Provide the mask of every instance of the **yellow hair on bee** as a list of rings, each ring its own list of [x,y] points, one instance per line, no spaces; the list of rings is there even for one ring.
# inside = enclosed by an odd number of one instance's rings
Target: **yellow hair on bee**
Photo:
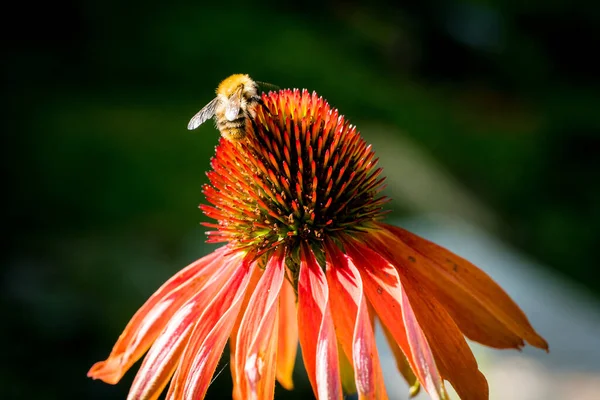
[[[237,88],[241,87],[249,87],[256,86],[256,83],[251,79],[249,75],[245,74],[234,74],[221,81],[216,90],[217,95],[221,94],[224,95],[229,96],[234,93]]]
[[[216,90],[216,97],[196,114],[190,121],[188,125],[189,130],[195,129],[204,122],[213,117],[222,136],[228,140],[235,141],[243,139],[247,134],[247,130],[256,114],[255,109],[257,105],[263,103],[258,94],[258,84],[246,74],[234,74],[223,80],[218,86]]]

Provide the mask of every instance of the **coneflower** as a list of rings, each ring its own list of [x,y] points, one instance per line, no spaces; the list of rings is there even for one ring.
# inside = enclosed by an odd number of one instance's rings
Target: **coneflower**
[[[449,381],[462,399],[488,399],[488,386],[464,337],[494,348],[520,348],[527,343],[548,350],[547,342],[534,331],[523,312],[489,276],[464,259],[405,230],[382,222],[386,198],[381,195],[383,180],[374,153],[351,124],[317,94],[291,89],[263,95],[246,138],[236,143],[220,139],[204,191],[210,204],[199,207],[214,220],[208,242],[224,242],[222,247],[181,270],[154,293],[129,322],[107,360],[94,364],[87,376],[113,384],[148,350],[130,390],[129,399],[156,399],[171,379],[167,399],[203,399],[225,346],[229,339],[234,399],[273,399],[276,379],[285,389],[293,388],[292,373],[298,342],[313,391],[318,399],[341,399],[344,391],[356,391],[361,399],[387,399],[374,336],[374,322],[379,319],[399,367],[415,394],[421,386],[434,399],[447,398],[444,381]]]

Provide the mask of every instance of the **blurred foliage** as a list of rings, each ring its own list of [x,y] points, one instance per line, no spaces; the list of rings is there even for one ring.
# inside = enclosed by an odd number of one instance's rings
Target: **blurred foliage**
[[[124,398],[134,373],[114,388],[84,377],[92,363],[105,357],[127,320],[156,287],[181,267],[211,250],[203,243],[202,214],[195,206],[204,200],[201,189],[218,134],[209,123],[192,134],[184,130],[189,118],[212,98],[215,85],[231,73],[243,72],[283,87],[305,87],[319,92],[360,127],[361,121],[375,121],[398,127],[427,150],[498,214],[503,222],[499,235],[550,267],[600,293],[595,247],[600,243],[597,228],[600,224],[600,103],[599,60],[593,57],[600,35],[600,6],[557,1],[505,2],[489,0],[412,2],[396,5],[372,0],[367,8],[359,2],[243,3],[86,1],[38,4],[17,3],[2,28],[4,106],[2,156],[6,204],[1,303],[6,322],[1,336],[5,344],[0,381],[4,398]],[[228,393],[228,373],[222,373],[209,393]],[[300,377],[297,390],[284,398],[305,398],[310,390]]]

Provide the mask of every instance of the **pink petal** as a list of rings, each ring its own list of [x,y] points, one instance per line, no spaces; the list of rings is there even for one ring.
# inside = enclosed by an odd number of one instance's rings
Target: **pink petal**
[[[453,303],[442,305],[437,299],[437,291],[417,278],[423,271],[417,267],[422,266],[422,256],[413,255],[416,265],[409,268],[398,258],[399,252],[405,250],[404,245],[393,240],[388,241],[375,241],[371,243],[379,250],[377,257],[385,262],[389,262],[385,257],[398,262],[397,270],[400,274],[406,294],[422,329],[431,345],[431,349],[442,377],[450,382],[462,400],[471,400],[487,399],[489,394],[488,384],[485,378],[478,368],[477,362],[464,338],[463,334],[447,310]],[[443,289],[452,292],[455,288],[451,285]]]
[[[403,305],[408,305],[414,316],[410,319],[414,321],[415,329],[420,329],[427,339],[442,378],[450,381],[462,400],[476,400],[488,398],[488,384],[483,374],[479,371],[477,363],[462,333],[445,308],[427,288],[411,274],[412,269],[398,267],[403,290]],[[368,258],[378,269],[380,265],[393,266],[380,254],[387,255],[389,250],[394,251],[397,247],[378,245],[378,254],[364,247],[360,251],[373,255]],[[409,324],[406,324],[409,331]]]
[[[338,338],[345,353],[353,363],[356,386],[360,399],[383,399],[387,398],[372,326],[363,289],[363,284],[359,272],[349,257],[341,252],[337,246],[330,242],[326,242],[327,268],[327,278],[330,290],[331,309],[335,311],[333,315],[334,323]]]
[[[237,335],[236,352],[235,362],[237,371],[244,371],[244,379],[241,380],[240,391],[241,398],[248,399],[266,399],[273,398],[275,377],[275,361],[277,341],[276,323],[278,310],[278,300],[281,287],[284,280],[285,270],[283,251],[277,251],[271,257],[259,282],[249,302]]]
[[[336,336],[331,314],[331,309],[327,307],[323,316],[323,320],[317,341],[315,378],[318,391],[317,399],[342,399],[343,395],[340,376]]]
[[[159,288],[134,315],[115,344],[110,355],[106,360],[94,364],[88,373],[89,377],[102,380],[107,383],[116,384],[128,369],[144,354],[177,310],[206,284],[209,277],[217,273],[226,260],[223,260],[224,254],[230,250],[226,247],[221,247],[210,254],[192,263],[177,273]]]
[[[231,273],[241,261],[241,255],[236,255],[224,260],[220,267],[208,281],[204,287],[175,312],[164,329],[157,338],[145,358],[131,386],[128,399],[150,399],[158,396],[174,372],[184,347],[193,328],[202,314],[206,305],[210,303],[223,284],[229,277]]]
[[[342,399],[342,394],[337,349],[337,343],[330,309],[328,301],[328,288],[324,273],[318,264],[312,252],[304,242],[301,247],[301,257],[298,285],[298,318],[299,336],[305,367],[314,392],[318,399],[322,400],[329,399]]]
[[[279,310],[275,307],[270,318],[261,330],[263,334],[254,343],[250,351],[250,357],[247,358],[244,370],[246,377],[250,387],[250,397],[245,397],[260,400],[272,400],[274,397],[278,335],[277,329]]]
[[[227,283],[205,309],[197,323],[181,356],[177,369],[173,378],[166,399],[178,400],[185,399],[203,399],[223,350],[237,317],[251,276],[252,268],[256,268],[255,264],[251,264],[245,259],[231,274]]]
[[[438,370],[430,347],[418,323],[415,319],[413,311],[408,302],[396,270],[393,266],[369,249],[350,240],[344,242],[346,251],[354,262],[362,278],[365,292],[369,300],[383,324],[387,327],[406,356],[413,370],[426,391],[434,399],[444,399],[446,394],[442,379]]]
[[[230,359],[230,367],[232,378],[233,387],[232,396],[233,400],[245,400],[241,393],[242,383],[244,378],[243,369],[239,369],[236,364],[237,352],[236,346],[238,334],[240,329],[241,322],[244,316],[251,297],[255,290],[263,274],[263,270],[260,268],[253,268],[252,275],[245,294],[238,316],[231,333],[229,341]]]
[[[420,384],[411,367],[406,357],[394,339],[393,335],[385,325],[381,324],[382,329],[385,336],[386,340],[395,359],[397,368],[404,378],[409,386],[409,397],[414,397],[420,392]]]
[[[450,382],[462,400],[475,400],[488,399],[489,393],[487,381],[478,368],[477,362],[462,333],[441,304],[433,297],[419,289],[419,285],[414,281],[408,281],[407,277],[403,276],[405,292],[404,302],[411,305],[410,310],[414,312],[412,318],[416,326],[421,328],[431,345],[431,349],[442,377]]]

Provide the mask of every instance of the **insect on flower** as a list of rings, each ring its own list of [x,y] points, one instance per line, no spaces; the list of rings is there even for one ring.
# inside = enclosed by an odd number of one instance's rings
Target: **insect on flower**
[[[245,137],[249,124],[256,114],[255,109],[258,104],[262,104],[262,100],[259,95],[259,89],[276,88],[276,86],[266,83],[254,81],[246,74],[234,74],[222,81],[218,86],[216,90],[216,97],[193,116],[188,125],[188,130],[194,130],[207,120],[214,116],[217,127],[223,137],[231,141],[236,141]]]
[[[138,359],[147,353],[131,386],[128,399],[157,399],[169,382],[167,400],[203,399],[228,341],[234,400],[268,400],[274,397],[275,380],[286,389],[293,389],[292,374],[299,342],[306,372],[317,399],[342,399],[343,390],[357,392],[360,399],[387,399],[374,333],[374,323],[380,323],[412,395],[422,387],[433,400],[446,399],[445,381],[450,382],[462,400],[487,400],[489,386],[464,338],[495,348],[521,348],[527,343],[548,350],[548,346],[516,304],[488,275],[466,260],[437,245],[403,229],[383,222],[385,197],[381,195],[384,179],[373,150],[350,123],[322,98],[305,90],[283,90],[262,95],[259,100],[254,82],[245,76],[225,79],[228,97],[217,97],[191,126],[195,127],[215,113],[230,122],[253,120],[245,125],[244,140],[232,141],[226,128],[215,152],[204,193],[209,204],[199,206],[215,222],[204,224],[210,228],[208,241],[224,245],[187,266],[162,285],[132,317],[107,359],[93,365],[87,375],[114,385]],[[238,96],[239,106],[229,104],[229,96]],[[240,89],[234,82],[248,82]]]

